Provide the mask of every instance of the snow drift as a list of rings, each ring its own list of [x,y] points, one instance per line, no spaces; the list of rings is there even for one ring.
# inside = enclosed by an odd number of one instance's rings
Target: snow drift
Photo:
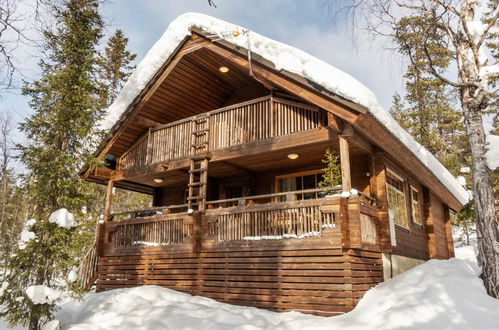
[[[194,296],[155,286],[145,286],[128,289],[122,289],[90,295],[81,303],[72,302],[62,306],[62,310],[56,316],[63,329],[162,329],[245,330],[268,329],[288,330],[301,329],[488,329],[497,329],[499,324],[499,300],[492,298],[486,294],[472,249],[459,250],[464,260],[454,259],[442,261],[432,260],[381,284],[370,290],[352,312],[340,316],[324,318],[292,312],[288,313],[278,313],[247,307],[234,306],[218,302],[207,298]]]

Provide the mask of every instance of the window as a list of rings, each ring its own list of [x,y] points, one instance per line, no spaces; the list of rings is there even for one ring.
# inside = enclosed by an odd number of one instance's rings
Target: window
[[[233,186],[231,187],[227,187],[226,190],[226,197],[224,198],[230,199],[234,198],[238,198],[243,197],[243,187],[241,186]],[[229,202],[227,206],[237,206],[239,202],[235,201],[233,202]]]
[[[419,191],[411,185],[411,202],[412,216],[413,222],[422,225],[421,216],[421,209]]]
[[[300,190],[314,189],[317,188],[319,183],[322,179],[322,171],[318,171],[297,173],[289,175],[277,177],[277,187],[279,192],[288,192]],[[320,193],[305,193],[303,194],[298,194],[297,197],[298,200],[321,198]],[[281,201],[285,201],[287,197],[283,196],[280,199]]]
[[[405,196],[404,183],[402,179],[391,172],[387,170],[387,182],[388,202],[389,216],[393,219],[394,223],[404,227],[408,228],[408,222],[406,208],[406,200]]]

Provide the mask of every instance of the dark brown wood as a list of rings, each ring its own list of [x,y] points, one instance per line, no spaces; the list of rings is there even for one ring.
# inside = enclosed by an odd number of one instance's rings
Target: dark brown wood
[[[382,281],[381,253],[370,253],[354,250],[328,249],[273,251],[264,252],[256,250],[245,252],[207,252],[187,254],[169,254],[120,257],[116,256],[108,256],[101,258],[98,270],[97,291],[103,291],[116,288],[151,284],[208,297],[228,303],[259,307],[279,311],[300,311],[305,313],[334,315],[349,311],[365,291]]]

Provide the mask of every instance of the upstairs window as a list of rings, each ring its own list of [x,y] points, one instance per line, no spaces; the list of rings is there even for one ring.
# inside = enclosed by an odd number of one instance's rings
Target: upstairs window
[[[411,200],[412,216],[413,222],[417,224],[422,225],[421,212],[421,208],[419,191],[411,185]]]
[[[387,170],[387,181],[388,203],[389,215],[391,219],[393,219],[394,223],[403,227],[408,228],[408,222],[406,206],[406,200],[404,186],[404,181],[399,177],[393,173]]]

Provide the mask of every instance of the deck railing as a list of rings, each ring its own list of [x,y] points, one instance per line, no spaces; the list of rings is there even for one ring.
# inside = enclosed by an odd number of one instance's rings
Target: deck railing
[[[175,210],[181,210],[185,205],[152,208],[144,210],[125,212],[113,214],[110,222],[106,223],[107,242],[112,248],[149,247],[162,247],[175,248],[175,246],[192,247],[196,239],[216,244],[232,241],[281,240],[321,237],[325,233],[339,233],[341,225],[340,212],[345,212],[347,219],[350,215],[350,204],[356,212],[352,219],[360,217],[359,230],[361,234],[359,243],[375,244],[377,239],[375,217],[377,211],[374,199],[361,193],[348,199],[340,194],[333,194],[323,198],[298,200],[299,196],[312,193],[325,194],[324,188],[303,190],[212,201],[207,201],[208,209],[196,220],[194,215],[188,212],[170,213]],[[202,237],[196,235],[195,222],[200,230]],[[337,186],[327,190],[339,191],[341,187]],[[129,219],[121,219],[127,215]],[[286,201],[281,201],[284,195]]]
[[[290,134],[319,127],[325,123],[325,119],[319,109],[315,107],[286,100],[267,96],[184,119],[176,122],[152,128],[145,134],[127,151],[119,158],[119,169],[127,169],[185,157],[192,155],[191,143],[193,134],[197,134],[194,129],[196,121],[204,118],[209,121],[208,127],[209,145],[195,151],[197,152],[221,149]]]
[[[109,242],[115,247],[150,246],[150,247],[159,246],[165,246],[173,244],[183,243],[191,237],[193,229],[192,227],[193,223],[192,218],[185,213],[179,213],[177,214],[170,214],[150,216],[119,221],[114,224],[113,229],[109,234]]]
[[[321,205],[338,203],[338,198],[335,200],[311,200],[284,202],[274,203],[270,205],[257,205],[241,207],[207,210],[205,216],[208,222],[208,236],[214,240],[220,242],[225,241],[250,240],[270,240],[296,238],[319,237],[325,229],[326,230],[337,228],[338,224],[338,216],[333,213],[321,211]]]

